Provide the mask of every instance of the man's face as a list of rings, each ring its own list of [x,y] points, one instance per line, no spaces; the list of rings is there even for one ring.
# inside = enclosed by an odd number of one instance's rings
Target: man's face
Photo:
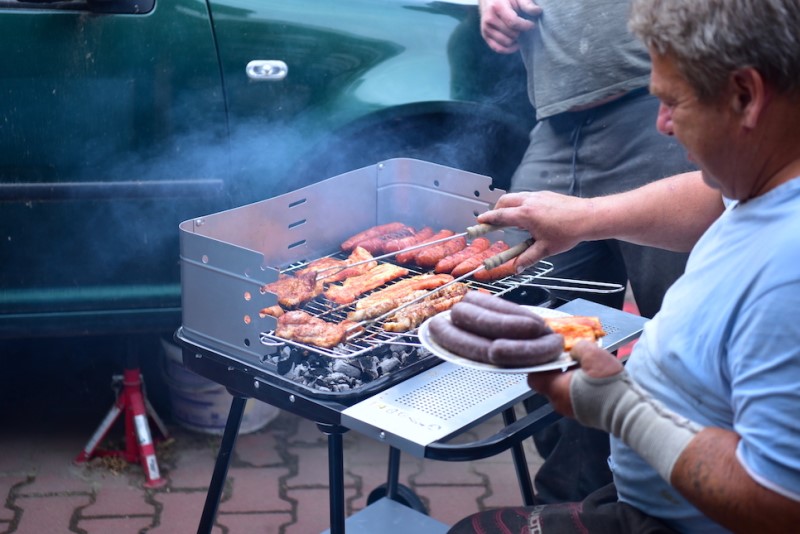
[[[737,154],[735,139],[736,126],[731,122],[733,118],[723,105],[724,95],[717,102],[705,103],[700,101],[669,55],[662,55],[651,53],[652,69],[650,91],[661,100],[656,126],[661,133],[675,137],[686,148],[689,159],[697,164],[703,171],[704,180],[712,187],[719,189],[727,196],[732,198],[733,192],[730,186],[720,181],[720,178],[729,182],[735,175]]]

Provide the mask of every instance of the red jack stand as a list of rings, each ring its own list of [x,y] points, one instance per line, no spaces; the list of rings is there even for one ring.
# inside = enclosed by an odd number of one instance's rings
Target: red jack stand
[[[148,416],[153,419],[162,435],[168,437],[166,428],[155,412],[143,393],[141,375],[139,368],[125,369],[122,378],[118,375],[113,377],[116,385],[121,379],[123,387],[114,404],[83,450],[75,459],[74,463],[83,463],[95,456],[121,456],[130,463],[141,462],[146,479],[144,485],[148,488],[162,487],[167,482],[160,475],[153,442],[148,421]],[[122,413],[125,413],[125,427],[126,447],[125,451],[96,451],[97,447]]]

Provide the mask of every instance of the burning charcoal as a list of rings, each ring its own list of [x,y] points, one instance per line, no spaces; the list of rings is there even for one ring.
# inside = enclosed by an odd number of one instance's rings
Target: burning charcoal
[[[336,360],[332,366],[332,370],[336,373],[340,373],[352,378],[360,378],[362,370],[342,360]]]
[[[283,361],[287,360],[291,358],[292,350],[289,346],[284,346],[279,352],[278,357],[278,361]]]
[[[401,363],[399,359],[395,357],[390,357],[383,361],[379,365],[379,369],[381,374],[385,374],[390,372],[399,367]]]
[[[348,376],[342,373],[336,372],[329,374],[327,378],[326,377],[326,381],[331,382],[343,382],[347,381],[348,377]]]

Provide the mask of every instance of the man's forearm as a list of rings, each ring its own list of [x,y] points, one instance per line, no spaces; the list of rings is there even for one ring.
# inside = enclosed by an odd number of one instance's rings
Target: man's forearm
[[[614,238],[638,244],[685,252],[690,250],[702,234],[722,212],[724,208],[719,191],[712,189],[703,182],[700,172],[696,171],[662,179],[628,192],[592,199],[592,215],[586,218],[586,230],[584,234],[588,240],[596,240]]]
[[[800,504],[759,484],[742,467],[735,453],[740,438],[736,433],[717,428],[703,428],[679,416],[651,397],[630,379],[625,371],[610,376],[594,377],[578,369],[573,375],[570,384],[571,405],[576,419],[587,426],[604,430],[619,438],[633,449],[688,500],[707,516],[735,532],[789,532],[800,523]]]
[[[735,451],[740,438],[736,433],[717,428],[705,428],[692,439],[675,462],[670,481],[675,488],[706,515],[734,532],[751,533],[783,533],[796,531],[800,521],[800,502],[793,501],[758,484],[744,469],[736,457]]]

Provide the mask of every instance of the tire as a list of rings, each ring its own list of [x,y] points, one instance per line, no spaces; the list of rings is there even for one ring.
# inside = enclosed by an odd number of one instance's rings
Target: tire
[[[425,505],[419,497],[408,487],[402,484],[398,484],[395,501],[428,516],[428,511]],[[367,501],[367,506],[387,496],[388,490],[387,482],[374,489],[368,496]]]

